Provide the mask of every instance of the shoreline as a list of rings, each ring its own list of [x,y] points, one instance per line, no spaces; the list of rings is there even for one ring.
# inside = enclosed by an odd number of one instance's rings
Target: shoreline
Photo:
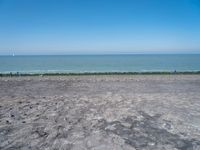
[[[200,73],[200,71],[177,71],[179,72],[171,71],[166,71],[160,72],[161,71],[157,72],[83,72],[77,73],[73,72],[65,73],[58,73],[60,72],[54,73],[19,73],[21,72],[0,73],[0,77],[8,77],[25,76],[73,76],[71,75],[75,76],[90,75],[196,75],[194,74],[199,75]]]

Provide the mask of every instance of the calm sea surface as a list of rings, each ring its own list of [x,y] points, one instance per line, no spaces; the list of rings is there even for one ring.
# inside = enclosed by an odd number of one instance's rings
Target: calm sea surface
[[[60,72],[71,72],[75,73],[84,72],[136,72],[159,71],[200,71],[200,55],[189,55],[183,54],[185,55],[76,55],[54,56],[0,56],[0,73],[12,72],[35,73],[42,73],[47,72],[51,73]]]

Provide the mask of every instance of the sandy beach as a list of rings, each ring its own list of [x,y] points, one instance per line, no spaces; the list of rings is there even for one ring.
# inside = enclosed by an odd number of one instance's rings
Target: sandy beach
[[[58,149],[67,150],[147,150],[200,150],[200,75],[105,75],[89,76],[51,76],[43,77],[39,76],[31,77],[4,77],[0,78],[0,149],[5,150],[14,150],[39,149],[54,150]]]

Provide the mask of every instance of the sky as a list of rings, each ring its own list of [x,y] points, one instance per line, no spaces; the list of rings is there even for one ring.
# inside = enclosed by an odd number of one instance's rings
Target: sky
[[[14,53],[19,55],[56,54],[91,54],[142,53],[200,53],[200,0],[0,0],[0,55],[10,55]]]

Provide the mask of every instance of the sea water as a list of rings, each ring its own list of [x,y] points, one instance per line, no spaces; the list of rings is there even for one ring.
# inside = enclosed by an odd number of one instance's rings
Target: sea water
[[[30,73],[70,73],[93,72],[148,72],[171,71],[200,71],[200,54],[188,54],[158,55],[151,54],[147,55],[64,55],[56,56],[58,55],[50,56],[52,55],[46,56],[0,56],[0,72],[3,73],[13,72]]]

